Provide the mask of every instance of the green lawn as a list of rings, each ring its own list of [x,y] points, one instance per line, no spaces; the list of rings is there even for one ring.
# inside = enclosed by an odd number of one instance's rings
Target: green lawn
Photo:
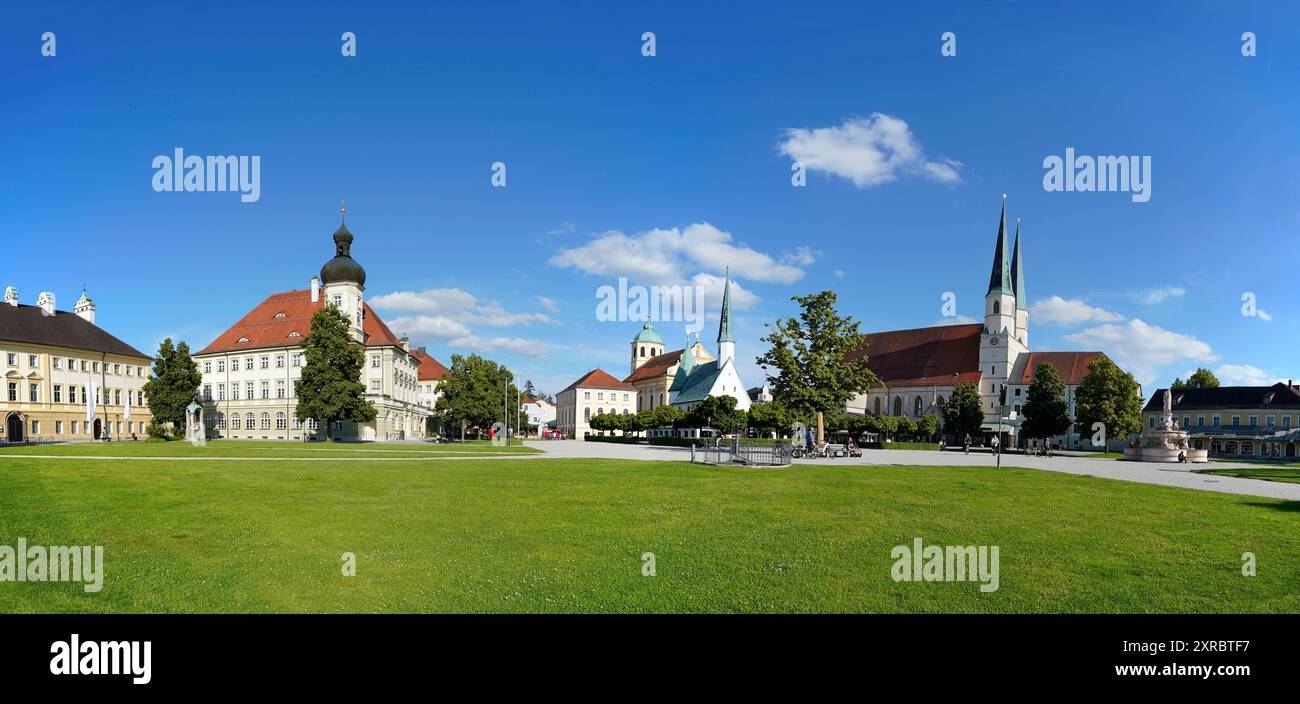
[[[472,441],[443,444],[426,443],[414,444],[301,442],[239,440],[214,440],[201,447],[196,447],[188,442],[137,441],[133,442],[16,445],[0,448],[0,457],[6,454],[21,454],[141,457],[345,457],[353,456],[442,457],[458,455],[505,454],[534,454],[542,451],[516,442],[509,446],[495,446],[487,441]]]
[[[1300,612],[1300,504],[1020,469],[829,466],[799,465],[778,471],[718,468],[675,462],[496,458],[488,461],[348,462],[238,462],[0,458],[0,544],[103,544],[107,566],[103,592],[88,595],[76,584],[0,582],[0,612],[1032,612]],[[975,583],[893,582],[890,550],[919,536],[928,545],[998,545],[1001,559],[1000,590],[982,594]],[[1240,556],[1249,550],[1258,557],[1258,577],[1240,576]],[[359,558],[356,577],[339,574],[344,551]],[[655,552],[657,577],[642,577],[642,553]]]
[[[1300,465],[1294,464],[1280,464],[1271,466],[1258,466],[1246,468],[1233,468],[1197,470],[1199,473],[1283,482],[1300,483]]]

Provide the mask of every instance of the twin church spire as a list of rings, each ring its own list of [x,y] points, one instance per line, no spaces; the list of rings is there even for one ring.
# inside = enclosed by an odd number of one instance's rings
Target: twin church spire
[[[1015,297],[1015,307],[1019,310],[1027,310],[1027,305],[1024,288],[1020,241],[1020,221],[1017,219],[1014,241],[1013,253],[1008,261],[1006,209],[1005,207],[1006,195],[1003,193],[1003,201],[989,286],[986,296],[996,294],[1009,295]]]

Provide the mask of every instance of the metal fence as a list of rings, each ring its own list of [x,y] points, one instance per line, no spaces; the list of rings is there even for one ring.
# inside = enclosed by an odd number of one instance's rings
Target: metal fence
[[[791,464],[791,454],[792,446],[790,441],[783,440],[760,442],[744,439],[730,439],[719,442],[706,442],[701,445],[692,445],[692,462],[716,465],[771,466],[787,466]]]

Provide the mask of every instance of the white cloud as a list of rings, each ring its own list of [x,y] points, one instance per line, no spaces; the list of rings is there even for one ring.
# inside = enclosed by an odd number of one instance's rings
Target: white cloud
[[[815,262],[817,257],[820,253],[807,246],[798,246],[793,251],[782,254],[781,261],[782,263],[800,267],[804,267],[809,266]]]
[[[700,273],[691,278],[690,284],[702,288],[704,293],[703,297],[705,310],[712,311],[720,308],[725,280],[724,276]],[[733,279],[731,283],[731,298],[733,308],[743,310],[751,308],[760,299],[757,295],[746,289],[737,281]]]
[[[573,223],[565,221],[559,227],[545,232],[546,235],[555,236],[574,233],[576,229]]]
[[[656,229],[631,235],[618,231],[608,231],[577,247],[563,250],[551,257],[550,264],[560,268],[568,268],[599,276],[626,277],[633,283],[645,285],[670,285],[684,282],[688,277],[687,272],[694,269],[718,274],[729,266],[734,276],[760,282],[793,283],[806,274],[799,262],[811,263],[814,253],[806,248],[800,248],[778,260],[772,256],[736,242],[731,234],[706,222],[688,225],[684,228]]]
[[[844,270],[838,270],[838,269],[834,271],[834,275],[838,278],[843,279],[845,275],[845,274]]]
[[[933,324],[936,326],[957,325],[962,324],[969,324],[977,322],[975,319],[962,315],[955,315],[955,316],[940,318]]]
[[[526,356],[536,357],[545,356],[548,351],[547,345],[539,341],[531,340],[515,337],[502,337],[484,338],[471,335],[457,338],[448,342],[448,347],[459,348],[488,353],[494,353],[503,351]]]
[[[1275,383],[1278,379],[1259,368],[1251,365],[1227,364],[1222,364],[1214,370],[1214,374],[1223,386],[1255,386],[1270,385]]]
[[[1111,357],[1122,367],[1132,371],[1139,382],[1145,385],[1151,383],[1156,377],[1157,367],[1185,360],[1200,362],[1211,362],[1219,360],[1210,345],[1193,336],[1167,330],[1135,318],[1124,324],[1109,323],[1063,336],[1066,341],[1103,352]]]
[[[1176,298],[1181,297],[1185,294],[1186,290],[1180,287],[1167,286],[1164,287],[1146,290],[1138,295],[1138,299],[1141,303],[1148,304],[1158,304],[1170,298]]]
[[[550,317],[542,313],[510,312],[494,301],[484,301],[463,290],[443,288],[418,291],[398,291],[373,297],[369,301],[372,307],[383,310],[420,314],[420,317],[442,318],[459,323],[497,327],[554,322]]]
[[[555,299],[540,295],[536,295],[535,297],[539,303],[544,308],[550,312],[555,313],[559,311],[559,307],[557,302]]]
[[[466,325],[443,316],[422,316],[403,316],[391,319],[387,321],[390,328],[401,334],[407,334],[417,339],[432,340],[447,340],[468,335],[470,331]]]
[[[916,175],[943,183],[960,182],[960,162],[945,158],[938,161],[927,160],[922,147],[903,119],[880,113],[873,113],[869,118],[851,117],[839,126],[812,128],[794,128],[785,130],[784,137],[778,148],[781,153],[805,165],[809,170],[820,171],[849,179],[859,188],[867,188],[895,181],[901,176]]]
[[[1031,317],[1034,321],[1066,325],[1074,325],[1084,323],[1105,323],[1123,320],[1124,316],[1117,313],[1089,305],[1078,299],[1065,299],[1058,295],[1053,295],[1048,298],[1038,300],[1030,306]]]

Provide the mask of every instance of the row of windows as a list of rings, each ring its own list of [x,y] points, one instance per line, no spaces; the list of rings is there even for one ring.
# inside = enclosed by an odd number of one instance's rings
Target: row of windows
[[[271,389],[269,381],[261,381],[259,386],[255,386],[255,382],[249,381],[243,384],[244,399],[250,400],[271,398]],[[293,387],[287,385],[283,379],[275,381],[275,398],[282,399],[293,396]],[[241,400],[241,384],[234,382],[230,384],[230,400]],[[223,383],[216,383],[216,401],[227,401],[226,393],[227,385]],[[202,400],[207,401],[213,401],[213,384],[205,384],[202,388]],[[258,393],[260,388],[260,397]]]
[[[596,400],[605,400],[605,392],[601,391],[596,391]],[[613,401],[617,400],[618,392],[611,391],[609,394],[609,400]],[[584,400],[591,400],[592,391],[584,391]],[[622,396],[622,401],[629,401],[629,393],[623,391]]]
[[[63,370],[65,363],[67,371],[76,371],[100,373],[100,361],[50,356],[52,370]],[[105,363],[103,365],[105,374],[145,377],[144,367],[135,365],[124,365],[120,363]],[[10,351],[6,356],[7,366],[18,367],[25,356],[28,368],[33,369],[41,369],[41,358],[45,355],[37,354],[29,354],[22,355]]]
[[[912,401],[912,416],[919,417],[926,411],[930,410],[930,407],[926,406],[922,397],[918,395]],[[904,402],[902,396],[894,396],[892,403],[892,411],[889,415],[900,416],[904,415]],[[875,416],[881,415],[882,411],[882,406],[881,397],[874,398],[873,412]],[[944,396],[938,396],[934,403],[934,410],[938,410],[946,401]]]
[[[23,402],[42,403],[42,385],[38,383],[28,383],[27,395],[25,399],[20,399],[19,382],[7,382],[7,400],[12,403]],[[108,403],[112,405],[123,405],[123,389],[107,389],[95,388],[94,404]],[[89,393],[86,386],[67,385],[67,404],[85,403]],[[53,384],[51,403],[64,403],[64,386],[60,384]],[[136,390],[133,404],[139,407],[144,405],[143,391]],[[132,392],[125,389],[129,402]],[[109,400],[105,401],[105,395]]]
[[[228,425],[230,430],[271,430],[272,416],[266,412],[256,414],[251,412],[246,414],[233,413],[228,417],[224,414],[219,412],[205,418],[205,426],[210,430],[215,429],[226,430]],[[299,431],[305,425],[308,430],[314,431],[318,429],[318,423],[316,419],[309,419],[304,423],[295,416],[289,417],[283,412],[278,412],[274,415],[275,429],[280,430],[290,429]],[[334,430],[341,430],[343,425],[342,421],[334,421]]]
[[[124,426],[127,434],[132,434],[136,432],[144,432],[145,422],[139,422],[131,421],[102,422],[104,429],[111,432],[115,427],[117,435],[122,435]],[[93,430],[92,424],[87,422],[81,422],[74,420],[68,426],[70,435],[91,434]],[[42,434],[42,424],[40,420],[34,419],[29,422],[29,434],[38,435]],[[53,424],[55,435],[64,435],[65,423],[61,420],[55,420]],[[4,425],[0,423],[0,436],[4,431]]]
[[[1277,417],[1273,415],[1264,415],[1264,427],[1277,427]],[[1222,418],[1221,414],[1211,414],[1210,419],[1210,427],[1220,426]],[[1292,424],[1292,415],[1282,415],[1281,420],[1281,428],[1290,428]],[[1192,416],[1183,414],[1180,428],[1187,428],[1192,427]],[[1259,426],[1259,415],[1248,415],[1247,420],[1247,426]],[[1241,426],[1242,415],[1230,415],[1230,426]],[[1195,427],[1205,427],[1206,416],[1202,414],[1197,414]],[[1157,421],[1157,415],[1150,415],[1149,420],[1149,428],[1154,429]]]
[[[259,357],[250,356],[242,359],[245,370],[254,370],[255,366],[261,369],[271,369],[272,355],[263,355]],[[288,357],[291,366],[296,368],[302,366],[303,354],[294,354]],[[275,368],[284,368],[286,360],[286,354],[274,355],[274,362]],[[239,371],[242,358],[230,358],[230,372]],[[203,374],[211,374],[215,363],[206,359],[202,364]],[[226,372],[226,361],[218,358],[215,362],[216,372],[221,373]]]

